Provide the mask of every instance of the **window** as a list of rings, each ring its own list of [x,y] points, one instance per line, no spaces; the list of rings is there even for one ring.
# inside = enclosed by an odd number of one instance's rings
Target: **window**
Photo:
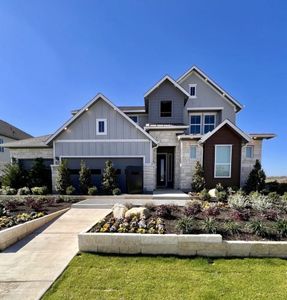
[[[215,114],[205,114],[204,117],[204,134],[209,132],[213,130],[215,127]]]
[[[197,146],[195,145],[191,145],[190,148],[190,159],[195,160],[196,160],[196,154]]]
[[[131,120],[135,122],[136,123],[138,123],[138,116],[134,115],[136,116],[129,116]]]
[[[196,84],[189,84],[189,89],[191,98],[196,98]]]
[[[245,155],[246,153],[246,158],[253,158],[254,152],[254,147],[252,146],[246,146],[246,151]]]
[[[105,119],[97,119],[96,122],[96,134],[99,135],[106,135],[107,133],[107,120]]]
[[[197,114],[199,115],[191,115],[190,118],[190,134],[201,134],[201,114]]]
[[[171,117],[172,115],[172,101],[161,101],[160,106],[160,116],[163,117]]]
[[[0,152],[4,152],[4,147],[0,147]],[[0,139],[0,144],[3,144],[3,139]]]
[[[215,145],[215,164],[214,177],[217,178],[230,178],[231,176],[231,169],[232,149],[232,145]]]

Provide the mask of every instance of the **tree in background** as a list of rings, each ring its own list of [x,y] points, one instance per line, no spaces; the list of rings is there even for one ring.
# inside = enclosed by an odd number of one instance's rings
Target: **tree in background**
[[[91,172],[90,170],[86,165],[84,161],[81,161],[80,171],[79,174],[79,178],[80,188],[83,194],[87,195],[88,194],[88,190],[92,185],[91,176]]]
[[[112,161],[108,160],[105,163],[105,167],[103,173],[102,185],[103,191],[107,194],[112,194],[113,190],[117,187],[117,184],[116,171],[113,166]]]
[[[203,190],[205,186],[204,172],[203,168],[200,163],[201,162],[197,161],[195,167],[195,172],[192,178],[192,182],[191,184],[193,193],[194,192],[199,192]]]
[[[56,191],[60,194],[65,194],[66,192],[67,187],[71,186],[70,172],[67,166],[67,162],[66,160],[62,160],[58,168],[58,171],[56,181]]]
[[[3,171],[2,180],[2,186],[8,186],[15,189],[18,189],[27,185],[27,172],[23,169],[22,164],[18,162],[15,160],[13,160],[12,163],[6,165]]]
[[[30,182],[30,186],[33,187],[40,187],[45,186],[50,187],[51,185],[51,178],[49,170],[44,164],[44,162],[43,158],[36,158],[33,163],[32,167],[29,173]]]
[[[254,191],[258,191],[258,192],[262,191],[265,187],[265,183],[266,177],[264,170],[262,168],[261,164],[259,160],[256,160],[256,161],[249,175],[244,188],[246,192],[250,193],[250,192]]]

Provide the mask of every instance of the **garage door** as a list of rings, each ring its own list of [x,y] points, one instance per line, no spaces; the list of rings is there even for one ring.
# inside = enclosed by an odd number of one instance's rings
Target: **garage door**
[[[111,160],[115,169],[116,169],[118,183],[120,188],[122,192],[127,193],[126,176],[126,169],[129,167],[143,167],[143,158],[82,158],[84,159],[78,158],[67,158],[68,167],[71,171],[72,176],[72,182],[75,187],[79,190],[79,173],[81,160],[85,161],[87,166],[91,171],[92,175],[92,179],[93,185],[95,185],[99,188],[101,185],[104,167],[107,160]]]

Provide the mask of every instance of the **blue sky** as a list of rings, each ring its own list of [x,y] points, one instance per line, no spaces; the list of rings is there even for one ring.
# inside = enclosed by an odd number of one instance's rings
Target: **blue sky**
[[[287,175],[287,167],[286,158],[287,146],[286,114],[287,106],[285,89],[287,80],[287,2],[283,0],[215,1],[152,0],[136,1],[57,0],[37,1],[31,0],[13,1],[0,0],[0,118],[5,120],[36,136],[53,132],[69,118],[71,110],[82,106],[100,91],[117,105],[142,105],[144,93],[166,73],[176,79],[190,67],[195,64],[246,106],[238,115],[238,125],[247,132],[274,132],[279,136],[275,139],[264,142],[263,165],[268,175]]]

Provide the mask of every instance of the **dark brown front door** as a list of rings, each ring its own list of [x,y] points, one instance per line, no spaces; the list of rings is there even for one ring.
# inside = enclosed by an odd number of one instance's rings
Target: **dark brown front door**
[[[166,177],[166,154],[158,154],[157,157],[157,186],[160,187],[166,187],[166,182],[167,184]]]
[[[157,153],[157,187],[162,188],[173,188],[174,178],[174,147],[159,147]]]

